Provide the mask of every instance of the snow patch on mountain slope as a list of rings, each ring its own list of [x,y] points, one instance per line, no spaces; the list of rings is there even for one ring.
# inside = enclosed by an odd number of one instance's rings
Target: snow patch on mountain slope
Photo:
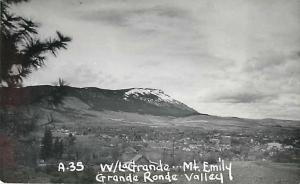
[[[167,103],[177,104],[181,104],[180,102],[172,98],[161,90],[157,89],[143,88],[136,88],[132,89],[128,90],[130,91],[125,92],[123,100],[128,100],[130,96],[136,99],[140,99],[144,101],[146,101],[150,103],[156,103],[154,104],[166,102]],[[152,95],[157,97],[155,99],[151,98],[151,94]]]

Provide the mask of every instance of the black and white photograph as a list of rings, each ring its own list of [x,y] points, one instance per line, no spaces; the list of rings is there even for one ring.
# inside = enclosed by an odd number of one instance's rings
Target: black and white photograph
[[[152,183],[165,184],[300,184],[300,0],[18,0],[0,0],[1,25],[0,50],[0,183],[49,183],[148,184]]]

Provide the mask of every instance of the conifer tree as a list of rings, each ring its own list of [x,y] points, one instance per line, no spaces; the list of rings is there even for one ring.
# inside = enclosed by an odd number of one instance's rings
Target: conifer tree
[[[71,41],[70,37],[64,35],[58,31],[56,32],[56,36],[51,38],[43,39],[40,38],[37,30],[38,24],[29,19],[14,14],[9,11],[9,7],[11,3],[17,3],[25,0],[1,0],[0,3],[1,22],[0,41],[0,85],[4,85],[12,87],[19,86],[21,85],[23,79],[29,75],[34,69],[38,69],[43,66],[46,59],[46,54],[50,53],[56,56],[58,50],[67,48],[67,43]]]
[[[59,151],[58,153],[59,155],[58,154],[59,158],[63,158],[62,157],[64,150],[63,140],[60,140],[59,145]]]
[[[58,159],[62,157],[63,151],[63,141],[58,138],[56,138],[53,146],[53,150],[52,153],[53,151],[53,156]]]
[[[52,153],[53,151],[52,155],[56,158],[59,158],[60,147],[59,143],[60,144],[59,140],[57,137],[54,142],[53,148]]]
[[[53,139],[51,130],[48,128],[46,128],[44,134],[44,138],[43,136],[42,141],[40,155],[41,159],[45,160],[51,157],[52,156],[53,146]]]

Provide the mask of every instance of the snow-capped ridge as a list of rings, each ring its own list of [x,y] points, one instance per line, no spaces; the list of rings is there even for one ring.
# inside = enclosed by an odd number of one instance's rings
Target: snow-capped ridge
[[[153,102],[160,103],[165,102],[175,104],[180,104],[180,102],[179,102],[163,92],[163,91],[159,89],[145,88],[133,88],[124,93],[124,98],[122,99],[128,100],[129,97],[138,98],[144,101],[150,102],[155,103]],[[157,97],[157,99],[153,99],[148,96],[153,95]]]

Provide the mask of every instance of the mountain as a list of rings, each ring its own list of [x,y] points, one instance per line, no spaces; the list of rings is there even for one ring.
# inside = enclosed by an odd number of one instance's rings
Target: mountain
[[[47,124],[52,118],[56,122],[65,127],[81,129],[84,126],[92,127],[105,126],[139,126],[162,127],[173,127],[180,128],[188,127],[200,129],[207,131],[208,130],[237,130],[239,131],[251,129],[280,129],[285,128],[292,129],[300,127],[300,121],[269,119],[249,119],[233,117],[223,117],[204,114],[201,114],[184,104],[174,99],[160,90],[147,88],[135,88],[115,90],[100,89],[92,87],[84,88],[78,88],[66,86],[61,87],[42,85],[44,86],[31,86],[20,88],[0,88],[0,118],[2,113],[15,114],[20,112],[26,116],[29,122],[34,117],[39,116],[39,125]],[[48,101],[58,96],[58,92],[64,94],[63,103],[58,106],[49,105]],[[3,106],[10,107],[11,111],[3,111]]]
[[[34,104],[39,104],[46,106],[48,100],[56,96],[58,89],[60,89],[65,99],[69,99],[67,102],[62,103],[66,105],[70,103],[70,97],[72,97],[73,101],[79,101],[83,103],[90,109],[98,111],[102,111],[107,110],[112,111],[133,112],[141,114],[147,114],[161,116],[167,116],[182,117],[191,115],[200,114],[197,111],[178,101],[166,94],[161,90],[148,88],[135,88],[115,90],[101,89],[93,87],[82,88],[78,88],[66,86],[62,87],[44,85],[40,86],[31,86],[20,88],[0,88],[0,105],[9,105],[14,106]]]

